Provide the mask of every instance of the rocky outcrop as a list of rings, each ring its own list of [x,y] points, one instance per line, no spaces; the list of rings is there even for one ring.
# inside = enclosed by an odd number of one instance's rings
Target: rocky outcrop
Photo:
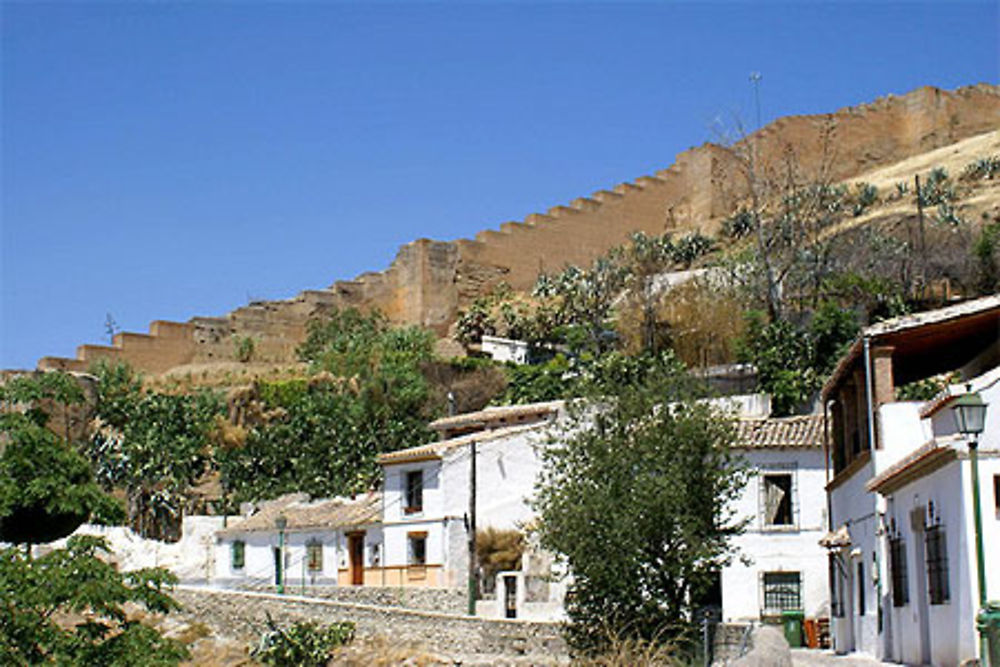
[[[145,372],[160,373],[182,364],[234,359],[237,337],[252,337],[257,361],[292,361],[309,319],[332,307],[378,308],[396,323],[420,324],[444,335],[460,309],[503,280],[516,289],[529,289],[540,273],[558,271],[569,265],[585,265],[638,230],[651,234],[698,230],[712,234],[746,192],[745,178],[734,152],[711,143],[681,153],[669,168],[570,202],[464,239],[446,242],[421,239],[403,246],[387,270],[336,283],[326,289],[304,291],[292,299],[251,303],[222,317],[196,317],[185,323],[153,321],[148,334],[121,333],[110,346],[82,345],[73,359],[44,357],[38,367],[83,370],[97,358],[123,359]],[[762,164],[778,164],[793,159],[796,168],[807,175],[828,165],[830,179],[840,180],[1000,127],[1000,87],[982,84],[950,92],[931,87],[822,115],[779,118],[736,146],[754,146]]]

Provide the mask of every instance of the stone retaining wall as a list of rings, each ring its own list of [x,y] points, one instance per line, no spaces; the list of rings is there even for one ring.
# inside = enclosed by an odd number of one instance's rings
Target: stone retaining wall
[[[450,588],[415,588],[360,586],[309,586],[302,597],[317,598],[351,604],[358,604],[385,607],[400,607],[409,609],[457,614],[462,616],[467,608],[467,594],[465,590]],[[237,590],[267,593],[275,593],[275,587],[269,584],[256,586],[239,586]],[[289,593],[297,593],[297,587],[290,584]]]
[[[533,662],[544,664],[567,661],[567,648],[560,634],[561,625],[554,623],[527,622],[502,619],[483,619],[453,614],[307,598],[289,595],[183,587],[178,587],[172,596],[183,606],[183,613],[214,628],[225,635],[250,641],[255,640],[266,626],[267,614],[280,626],[300,620],[312,620],[320,622],[353,621],[360,637],[384,637],[395,644],[422,644],[433,651],[451,656],[462,656],[467,659],[538,657]]]

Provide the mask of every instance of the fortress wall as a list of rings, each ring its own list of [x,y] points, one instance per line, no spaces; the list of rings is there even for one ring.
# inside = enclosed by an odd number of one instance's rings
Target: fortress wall
[[[82,345],[75,359],[44,357],[38,367],[83,371],[94,358],[124,359],[143,371],[158,372],[191,361],[232,360],[235,355],[234,336],[250,336],[255,340],[255,360],[293,361],[295,347],[305,338],[307,320],[330,307],[380,308],[392,322],[425,325],[443,336],[459,310],[503,280],[519,291],[530,288],[540,272],[556,272],[572,264],[585,266],[636,231],[659,235],[670,230],[679,234],[694,230],[713,234],[746,193],[746,180],[733,152],[709,143],[681,153],[669,168],[548,210],[477,234],[475,238],[446,242],[423,239],[404,245],[388,269],[335,283],[328,289],[306,291],[289,300],[252,303],[219,318],[194,317],[187,323],[153,322],[149,334],[122,334],[112,346]],[[803,178],[814,179],[823,163],[831,165],[830,180],[840,180],[1000,126],[1000,88],[983,84],[948,92],[929,87],[824,115],[779,118],[743,142],[759,142],[760,165],[774,170],[784,165],[789,154]],[[832,158],[820,152],[823,128],[833,122]]]

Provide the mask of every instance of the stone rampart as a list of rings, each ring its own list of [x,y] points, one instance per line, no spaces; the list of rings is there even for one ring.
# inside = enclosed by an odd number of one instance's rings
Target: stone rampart
[[[709,143],[680,154],[669,168],[547,210],[478,234],[474,238],[447,242],[421,239],[402,246],[388,270],[338,282],[326,289],[304,291],[292,299],[251,303],[219,318],[196,317],[186,323],[153,322],[149,334],[119,334],[111,346],[82,345],[73,359],[44,357],[38,367],[83,370],[94,360],[104,358],[122,359],[147,372],[159,373],[181,364],[235,359],[235,338],[247,336],[255,341],[255,360],[273,362],[293,361],[295,347],[304,339],[307,320],[332,307],[380,308],[392,322],[423,325],[444,336],[459,310],[503,280],[516,289],[528,289],[541,272],[556,272],[569,265],[585,265],[638,230],[651,234],[692,231],[714,232],[746,193],[746,179],[733,152]],[[1000,127],[1000,87],[982,84],[949,92],[929,87],[829,114],[780,118],[744,140],[743,147],[754,145],[763,169],[793,166],[805,177],[813,177],[825,166],[830,180],[840,180]]]
[[[362,637],[381,637],[395,644],[422,644],[436,652],[469,658],[513,658],[538,656],[543,664],[550,664],[568,653],[558,624],[516,621],[504,619],[482,619],[454,614],[405,609],[263,593],[228,591],[179,586],[172,595],[182,605],[184,614],[215,628],[224,635],[251,641],[265,629],[268,615],[281,626],[301,620],[312,620],[325,623],[348,621],[356,622],[358,635]]]

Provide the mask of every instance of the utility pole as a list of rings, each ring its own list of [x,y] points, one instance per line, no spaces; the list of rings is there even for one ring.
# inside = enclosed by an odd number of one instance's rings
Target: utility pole
[[[470,444],[471,463],[470,476],[470,496],[468,530],[468,614],[473,617],[476,613],[477,583],[476,530],[476,496],[477,492],[476,449],[476,443],[473,439]]]
[[[915,174],[915,183],[919,228],[920,253],[921,263],[918,279],[921,292],[921,298],[925,297],[925,285],[927,261],[925,235],[925,226],[923,208],[923,199],[921,190],[919,174]]]
[[[755,130],[759,130],[761,125],[761,117],[759,93],[759,83],[763,77],[759,71],[754,71],[750,73],[749,79],[753,86],[754,91],[756,118],[756,125]]]

